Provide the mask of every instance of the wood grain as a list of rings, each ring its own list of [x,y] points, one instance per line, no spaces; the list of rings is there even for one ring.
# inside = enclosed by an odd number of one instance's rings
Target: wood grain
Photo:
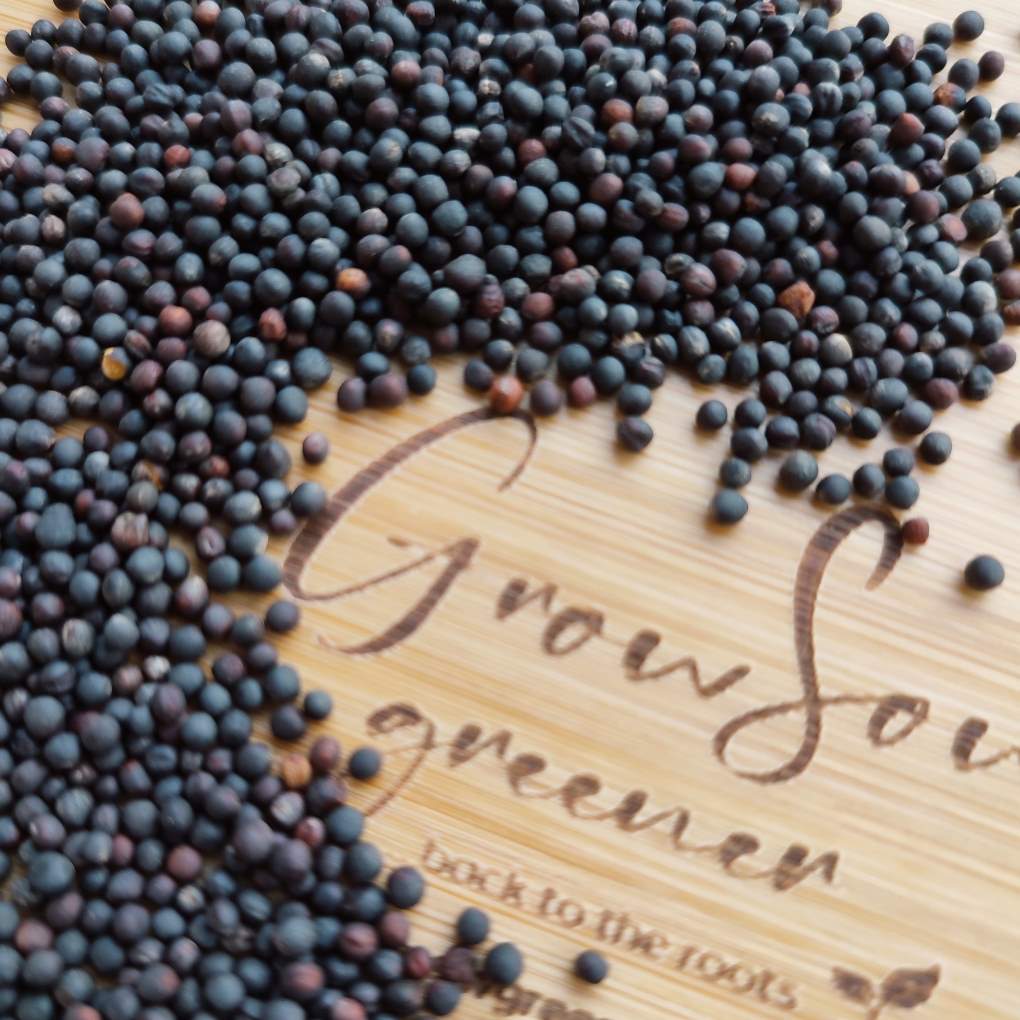
[[[969,772],[953,762],[953,743],[966,719],[986,720],[989,730],[972,756],[975,762],[1020,744],[1016,656],[1020,550],[1018,466],[1006,443],[1020,397],[1020,375],[1005,376],[984,406],[958,406],[938,418],[956,444],[951,462],[924,475],[917,512],[931,519],[932,540],[921,551],[906,551],[881,586],[865,590],[881,546],[881,527],[865,523],[836,550],[821,587],[813,624],[820,696],[853,695],[870,703],[826,705],[817,750],[796,778],[766,785],[737,773],[765,773],[789,760],[803,740],[806,712],[795,708],[741,731],[721,761],[714,742],[728,720],[803,697],[794,639],[794,582],[805,549],[826,515],[808,500],[777,494],[772,460],[755,471],[749,518],[729,533],[707,526],[704,514],[726,439],[695,434],[692,414],[707,392],[676,376],[661,390],[651,414],[657,442],[640,458],[616,451],[609,407],[540,422],[534,454],[512,487],[498,487],[526,451],[528,432],[517,419],[475,423],[414,454],[359,498],[312,554],[303,581],[312,593],[363,587],[341,598],[303,602],[304,625],[283,642],[283,655],[336,696],[337,712],[325,727],[352,747],[369,739],[391,751],[383,777],[354,793],[366,808],[393,794],[371,828],[392,863],[441,865],[416,919],[422,940],[440,947],[460,904],[475,903],[494,913],[497,938],[518,940],[529,956],[523,987],[542,996],[528,1014],[546,1020],[742,1020],[788,1015],[814,1020],[863,1017],[889,975],[902,968],[919,972],[886,980],[887,1016],[1004,1020],[1017,1016],[1020,890],[1016,813],[1020,752]],[[435,395],[394,412],[339,417],[331,399],[342,372],[315,397],[309,419],[288,441],[315,427],[331,435],[334,452],[323,466],[295,470],[335,491],[410,437],[476,407],[450,362]],[[352,655],[341,649],[375,640],[411,609],[452,561],[446,553],[401,574],[400,567],[469,539],[470,560],[414,631],[386,650]],[[968,53],[994,46],[1012,57],[1006,75],[988,91],[997,104],[1020,93],[1020,56],[1014,7],[1000,0],[983,5],[989,31]],[[897,744],[878,746],[868,733],[875,700],[897,694],[928,700],[927,719]],[[817,871],[785,891],[776,889],[775,868],[791,844],[839,855],[830,883]],[[1004,588],[977,598],[959,587],[963,565],[979,551],[1000,555],[1008,573]],[[445,745],[468,723],[504,741],[458,763],[446,745],[415,754],[430,723]],[[627,679],[625,648],[644,629],[662,636],[646,666],[689,660],[660,679]],[[928,20],[957,13],[943,1],[881,4],[895,29],[919,34]],[[568,976],[574,953],[597,944],[612,959],[612,977],[595,991]],[[822,457],[822,471],[850,470],[894,443],[887,435],[869,446],[842,440]],[[548,610],[537,600],[499,619],[500,596],[513,579],[557,586]],[[372,714],[393,703],[415,707],[423,721],[386,735],[366,733]],[[539,796],[582,774],[599,779],[603,791],[583,803],[564,794]],[[512,997],[472,999],[459,1014],[470,1020],[513,1011]],[[3,0],[3,27],[28,27],[45,5]],[[747,675],[713,697],[697,693],[692,662],[704,687],[735,666],[749,667]],[[1004,173],[1020,168],[1020,147],[1009,142],[991,160]],[[752,836],[761,848],[723,868],[717,848],[744,846]],[[578,649],[557,655],[542,648],[553,621],[572,621],[552,643],[555,651],[580,638]],[[610,814],[626,792],[648,795],[641,812]],[[28,109],[13,103],[2,114],[4,128],[31,123]],[[679,851],[669,838],[680,809],[690,814]],[[853,0],[841,20],[855,20],[873,5]],[[610,942],[623,913],[630,919],[625,938]],[[887,725],[886,737],[908,719],[903,712]],[[657,811],[670,815],[641,830]],[[363,586],[390,570],[392,580]]]

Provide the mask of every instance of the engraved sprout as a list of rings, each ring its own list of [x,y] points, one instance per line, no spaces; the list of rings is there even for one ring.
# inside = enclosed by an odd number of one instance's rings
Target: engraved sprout
[[[863,975],[835,966],[832,971],[832,983],[845,999],[867,1008],[866,1020],[877,1020],[888,1006],[903,1010],[912,1009],[925,1003],[930,999],[940,981],[940,969],[938,964],[926,969],[899,968],[889,973],[877,987],[872,981]]]

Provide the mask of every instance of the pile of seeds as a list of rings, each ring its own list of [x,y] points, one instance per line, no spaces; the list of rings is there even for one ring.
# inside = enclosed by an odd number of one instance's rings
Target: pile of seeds
[[[984,22],[974,11],[926,29],[921,43],[891,33],[881,13],[834,30],[823,7],[801,12],[795,0],[732,4],[696,0],[390,3],[273,1],[239,6],[147,0],[112,5],[85,0],[79,21],[8,34],[8,46],[27,60],[7,78],[10,91],[37,99],[45,121],[32,137],[12,131],[3,153],[8,244],[27,247],[5,294],[11,378],[67,395],[75,414],[97,413],[177,482],[179,502],[222,508],[242,471],[247,492],[286,471],[282,454],[261,452],[273,420],[298,421],[331,367],[325,351],[353,360],[356,372],[339,390],[340,408],[390,407],[435,385],[434,355],[470,352],[464,379],[502,410],[515,408],[529,386],[531,409],[540,416],[612,396],[620,409],[619,440],[636,451],[653,438],[644,414],[671,364],[706,384],[756,385],[759,405],[732,437],[739,478],[769,449],[821,451],[842,431],[873,439],[886,421],[913,436],[956,399],[983,400],[1015,354],[1002,340],[1004,321],[1020,320],[1020,280],[1006,214],[1020,203],[1020,178],[998,180],[981,157],[1020,130],[1020,103],[994,110],[973,88],[1002,74],[1000,53],[949,62],[948,47],[980,36]],[[313,488],[291,506],[273,485],[238,502],[281,532],[322,500]],[[240,566],[254,547],[242,539],[210,571],[216,587],[272,584],[274,571]],[[782,483],[809,486],[813,451],[793,458]],[[19,322],[24,277],[31,277],[37,338]],[[984,246],[960,271],[959,245],[967,239]],[[75,85],[75,110],[60,98],[60,74]],[[830,482],[820,495],[832,503],[847,487]],[[215,479],[194,469],[213,462]]]
[[[408,0],[260,0],[224,5],[215,0],[84,0],[78,18],[7,33],[8,49],[22,57],[0,90],[38,103],[40,124],[0,134],[0,865],[11,899],[0,907],[0,1012],[25,1020],[110,1020],[235,1013],[257,1020],[360,1020],[449,1011],[477,968],[473,953],[446,958],[439,983],[426,951],[409,947],[405,909],[421,897],[421,876],[404,868],[388,874],[345,796],[339,748],[326,738],[279,764],[252,736],[252,717],[265,710],[278,740],[297,740],[332,708],[322,691],[302,695],[297,671],[280,661],[271,636],[298,624],[293,605],[238,616],[215,596],[240,588],[270,593],[281,580],[266,544],[324,506],[320,484],[287,485],[290,453],[273,435],[275,423],[299,423],[337,355],[355,364],[337,396],[340,408],[392,407],[435,386],[434,355],[469,352],[465,381],[507,413],[525,398],[538,416],[612,396],[620,409],[619,441],[637,451],[653,438],[643,414],[673,364],[703,383],[757,387],[738,409],[716,514],[735,521],[747,508],[737,490],[770,448],[788,451],[780,481],[794,491],[815,483],[815,457],[842,431],[873,439],[886,421],[914,436],[956,398],[983,399],[1014,357],[1002,329],[1020,318],[1020,272],[1010,268],[1020,236],[1003,213],[1020,205],[1019,179],[995,180],[981,156],[1020,131],[1020,104],[993,110],[972,88],[1003,73],[1000,54],[957,60],[939,84],[951,42],[981,35],[978,15],[929,28],[920,47],[872,13],[855,26],[832,30],[826,10],[775,0],[730,5],[714,0]],[[855,473],[852,488],[907,508],[917,497],[910,452],[897,451]],[[492,981],[515,980],[521,956],[506,942],[491,949],[481,970]],[[850,496],[850,481],[832,475],[817,484],[832,505]],[[932,464],[948,457],[948,439],[927,436],[919,452]],[[352,777],[375,775],[378,759],[365,751],[347,765]],[[726,424],[726,407],[708,403],[697,416],[705,429]],[[302,451],[309,464],[329,456],[323,436],[307,436]],[[973,582],[988,588],[1002,576],[975,560]],[[586,956],[577,973],[596,982],[605,968]],[[957,274],[964,239],[984,246]],[[201,571],[171,539],[188,536]]]

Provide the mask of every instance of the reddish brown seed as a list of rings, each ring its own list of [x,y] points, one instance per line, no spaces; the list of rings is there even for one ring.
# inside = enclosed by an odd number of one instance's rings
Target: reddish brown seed
[[[552,250],[550,254],[555,271],[563,273],[575,268],[578,266],[578,259],[576,254],[572,248],[565,246],[559,246]]]
[[[505,307],[505,299],[501,288],[497,282],[483,284],[475,300],[474,307],[475,314],[484,319],[490,319],[499,316]]]
[[[309,999],[316,995],[323,988],[325,979],[322,969],[316,964],[312,962],[295,962],[284,967],[280,975],[281,990],[285,995],[301,1001]]]
[[[912,545],[922,545],[928,540],[930,529],[928,519],[921,517],[909,519],[902,525],[902,536],[905,543]]]
[[[452,947],[441,957],[437,969],[440,976],[446,979],[466,986],[472,984],[476,976],[475,956],[471,949],[464,947]]]
[[[694,263],[681,271],[680,282],[686,294],[694,298],[707,298],[715,292],[717,283],[714,275],[709,267],[699,263]]]
[[[416,60],[404,59],[396,62],[390,70],[391,79],[396,87],[404,89],[413,88],[421,82],[422,68]]]
[[[937,222],[942,238],[956,244],[962,244],[967,238],[967,229],[961,218],[955,215],[947,213],[940,217]]]
[[[336,277],[336,286],[338,290],[345,292],[356,298],[360,298],[367,295],[371,287],[371,283],[367,274],[364,270],[354,267],[349,267],[339,271]]]
[[[904,112],[895,119],[890,127],[889,142],[896,146],[905,146],[910,145],[918,141],[924,133],[924,125],[920,118],[909,112]]]
[[[1020,298],[1020,269],[1009,268],[997,274],[995,281],[1001,299],[1008,302]]]
[[[635,114],[630,103],[620,98],[613,98],[604,103],[601,112],[600,118],[604,126],[609,127],[619,123],[631,123]]]
[[[422,980],[432,972],[432,956],[424,946],[414,946],[409,949],[404,958],[404,972],[410,979]]]
[[[1000,310],[1004,321],[1010,325],[1016,325],[1020,324],[1020,300],[1013,300],[1002,306]]]
[[[339,947],[344,956],[356,962],[367,960],[376,950],[378,946],[378,936],[375,928],[368,924],[361,922],[354,922],[346,925],[339,939]]]
[[[576,408],[584,408],[589,406],[597,400],[597,389],[589,376],[579,376],[569,383],[567,391],[567,399],[570,406]]]
[[[551,318],[555,311],[555,303],[553,297],[548,293],[541,291],[537,291],[527,295],[521,303],[521,315],[527,321],[533,322]]]
[[[791,312],[799,321],[804,319],[814,306],[815,293],[806,281],[801,280],[792,284],[779,293],[777,297],[777,304]]]
[[[15,636],[21,628],[23,621],[23,615],[21,610],[15,602],[0,598],[0,639],[6,640]]]
[[[41,921],[29,918],[20,922],[14,934],[13,942],[16,949],[21,953],[26,956],[38,950],[48,949],[53,945],[54,935],[52,929]]]
[[[908,201],[908,210],[912,219],[921,224],[933,223],[939,215],[940,205],[937,193],[927,190],[919,190],[912,194]]]
[[[63,1020],[102,1020],[101,1015],[94,1007],[82,1004],[73,1004],[67,1008],[63,1014]]]
[[[689,134],[682,138],[678,144],[678,157],[684,164],[695,165],[701,163],[711,158],[713,150],[707,139],[697,134]]]
[[[168,305],[159,311],[158,320],[159,328],[164,335],[178,336],[185,337],[192,331],[193,320],[191,315],[186,308],[176,305]]]
[[[212,302],[212,297],[207,289],[201,286],[194,286],[185,291],[181,297],[181,304],[194,316],[200,315],[208,309]]]
[[[754,147],[751,141],[744,137],[735,137],[727,140],[720,149],[720,156],[729,161],[737,163],[746,163],[754,158]]]
[[[205,31],[210,31],[214,28],[222,10],[219,4],[213,0],[200,0],[194,11],[193,18],[197,25]]]
[[[589,188],[589,196],[592,201],[599,204],[610,205],[623,195],[624,181],[617,175],[609,173],[602,173],[593,180]]]
[[[115,382],[125,378],[130,367],[130,360],[127,354],[121,347],[110,347],[104,351],[101,362],[101,370],[104,378]]]
[[[366,1020],[367,1015],[364,1006],[356,1000],[351,998],[343,998],[334,1002],[330,1008],[330,1020]]]
[[[1014,426],[1011,432],[1011,440],[1013,448],[1016,452],[1020,452],[1020,423],[1019,425]]]
[[[519,166],[523,167],[536,160],[546,156],[546,148],[540,139],[534,138],[524,139],[517,147],[517,157]]]
[[[306,463],[316,465],[325,461],[330,451],[329,439],[324,433],[316,431],[308,434],[302,442],[302,454]]]
[[[666,203],[662,211],[656,218],[656,222],[662,229],[672,232],[677,232],[683,230],[689,222],[689,213],[685,207],[677,203]]]
[[[966,95],[961,87],[950,82],[944,82],[935,89],[934,98],[936,104],[948,106],[952,109],[957,110],[961,109],[966,99]]]
[[[313,769],[318,772],[329,772],[336,768],[341,758],[341,746],[333,737],[322,736],[316,739],[309,750],[308,757]]]
[[[489,404],[498,414],[508,414],[512,412],[519,406],[524,394],[524,387],[518,378],[513,375],[503,375],[497,377],[493,382],[488,393]]]
[[[718,284],[728,286],[741,278],[747,269],[747,261],[740,253],[734,250],[724,248],[713,252],[710,261],[712,271]],[[665,286],[665,276],[662,282]]]
[[[317,817],[305,817],[299,822],[294,831],[295,838],[314,849],[323,845],[326,839],[325,823]]]
[[[392,948],[397,948],[405,946],[410,935],[410,922],[405,913],[398,910],[390,910],[385,913],[377,923],[378,932],[381,943],[385,946]]]
[[[368,403],[374,407],[388,409],[396,408],[407,399],[408,391],[406,380],[403,375],[391,371],[378,376],[370,381],[368,388]]]
[[[936,378],[928,381],[924,387],[924,398],[934,409],[943,410],[949,407],[959,399],[959,389],[956,383],[946,378]]]
[[[276,308],[267,308],[260,314],[258,325],[258,334],[261,339],[270,342],[281,342],[287,335],[287,324],[281,311]]]
[[[191,882],[201,874],[203,863],[201,854],[192,847],[185,845],[179,845],[172,850],[166,859],[166,872],[177,881],[184,883]]]
[[[285,785],[290,789],[294,790],[306,787],[312,776],[312,767],[307,757],[298,753],[291,753],[284,757],[280,766],[280,775]]]
[[[895,67],[901,68],[905,67],[913,60],[916,50],[916,45],[913,37],[905,34],[899,34],[891,41],[887,48],[887,53],[891,64]]]
[[[127,232],[136,229],[144,222],[144,211],[141,203],[135,195],[128,193],[124,193],[114,200],[110,207],[109,212],[110,219],[119,231]]]
[[[126,867],[130,862],[134,853],[134,841],[122,833],[113,837],[110,860],[111,865],[115,867]],[[119,671],[117,678],[120,682],[115,684],[116,694],[123,696],[132,695],[143,679],[139,669],[126,676]]]
[[[732,163],[727,167],[724,178],[726,186],[737,191],[745,191],[753,184],[758,172],[752,165],[744,163]]]

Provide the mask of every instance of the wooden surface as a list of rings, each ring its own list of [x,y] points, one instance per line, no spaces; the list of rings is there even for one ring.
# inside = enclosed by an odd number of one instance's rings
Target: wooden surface
[[[474,422],[415,454],[364,491],[319,545],[303,536],[305,594],[351,593],[303,601],[304,625],[284,642],[284,654],[337,697],[331,729],[350,747],[369,741],[391,752],[383,777],[354,793],[359,804],[376,809],[371,831],[392,863],[414,862],[434,872],[425,904],[415,911],[420,938],[439,947],[460,904],[475,903],[493,913],[497,938],[518,940],[528,954],[522,992],[472,999],[460,1016],[529,1015],[545,1020],[731,1020],[788,1015],[814,1020],[906,1015],[933,1020],[1003,1020],[1020,1016],[1020,872],[1017,868],[1020,719],[1016,641],[1020,596],[1019,471],[1006,442],[1020,405],[1020,375],[1013,373],[983,407],[959,406],[937,420],[955,439],[952,461],[939,470],[924,470],[918,512],[932,521],[929,545],[903,554],[881,586],[864,588],[882,547],[882,523],[866,522],[836,550],[821,587],[814,620],[819,698],[849,695],[864,703],[823,703],[819,743],[807,762],[796,756],[810,727],[803,699],[806,637],[795,647],[794,584],[803,559],[802,587],[818,577],[818,557],[804,552],[826,515],[808,500],[776,493],[774,461],[758,467],[748,493],[753,512],[726,534],[707,527],[704,512],[726,439],[695,434],[692,412],[707,393],[674,376],[658,395],[651,417],[657,440],[643,457],[616,452],[609,406],[539,422],[532,456],[509,489],[498,488],[528,450],[529,432],[524,421]],[[449,364],[436,394],[396,412],[338,417],[329,386],[317,396],[306,427],[328,431],[335,445],[326,465],[296,471],[339,491],[404,441],[478,405],[459,385],[459,365]],[[990,28],[972,54],[989,45],[1014,56],[1006,75],[990,91],[997,103],[1020,94],[1020,56],[1014,7],[1000,0],[983,7]],[[1001,555],[1008,574],[1004,588],[977,598],[960,588],[962,566],[979,551]],[[657,679],[628,679],[623,654],[637,632],[652,630],[662,637],[645,668],[688,660]],[[608,983],[594,991],[569,978],[569,962],[581,948],[604,949],[614,968]],[[914,32],[957,9],[938,1],[881,5],[896,29]],[[822,459],[823,470],[850,470],[893,444],[886,436],[867,447],[841,439]],[[808,861],[833,853],[831,881],[819,869],[784,890],[797,875],[776,867],[791,845],[808,848]],[[891,746],[877,746],[911,718],[904,710],[880,728],[875,701],[894,694],[918,727]],[[513,579],[557,590],[499,618]],[[446,572],[449,586],[409,634],[393,630]],[[45,5],[4,0],[4,27],[28,26]],[[967,767],[953,740],[983,719],[989,728]],[[727,724],[757,710],[786,705],[772,713],[723,741]],[[1005,173],[1020,168],[1020,146],[1010,142],[993,159]],[[10,106],[0,118],[5,127],[29,122],[23,107]],[[670,837],[680,810],[690,812],[679,850]],[[738,665],[750,670],[730,685],[709,685]],[[854,0],[841,17],[854,21],[871,6]],[[868,980],[845,977],[834,987],[834,967]],[[580,798],[596,776],[602,792]]]

